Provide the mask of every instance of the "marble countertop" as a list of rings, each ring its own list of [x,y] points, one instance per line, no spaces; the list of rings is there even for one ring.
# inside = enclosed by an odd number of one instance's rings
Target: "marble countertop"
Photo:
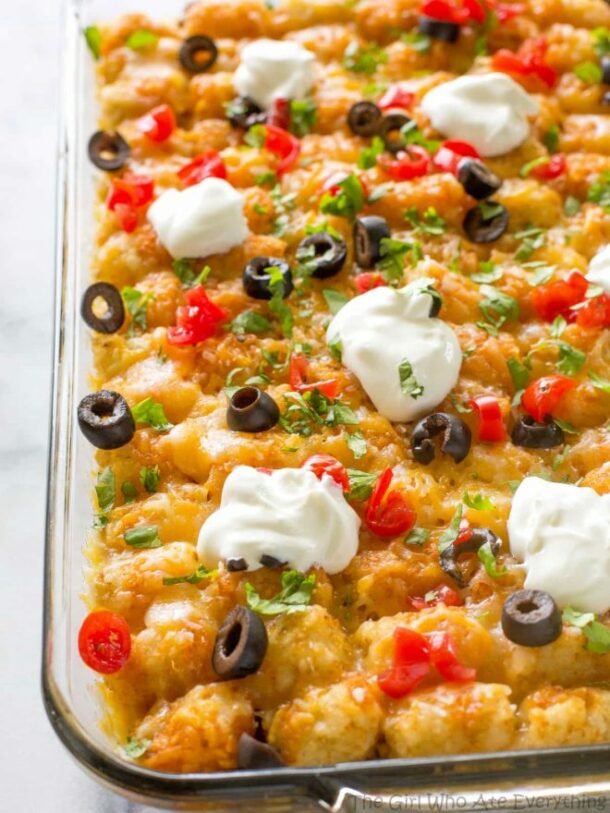
[[[3,565],[0,598],[0,653],[3,701],[0,707],[2,770],[2,810],[21,813],[144,813],[145,808],[137,807],[97,786],[73,761],[57,739],[45,717],[39,687],[46,466],[52,336],[52,298],[54,270],[54,195],[61,13],[59,0],[22,0],[18,3],[3,3],[0,12],[0,74],[3,78],[0,114],[0,174],[3,198],[0,207],[0,264],[2,284],[0,299],[0,426],[0,531]]]

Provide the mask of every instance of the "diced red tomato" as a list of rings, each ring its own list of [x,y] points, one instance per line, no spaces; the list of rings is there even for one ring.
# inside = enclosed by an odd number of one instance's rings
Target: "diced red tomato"
[[[501,49],[492,56],[492,69],[520,76],[536,76],[550,88],[554,87],[558,80],[558,73],[544,61],[548,47],[548,42],[543,36],[532,40],[526,40],[516,53],[506,49]]]
[[[387,468],[379,478],[368,502],[364,517],[365,523],[372,532],[382,537],[395,537],[410,530],[414,526],[416,519],[416,514],[405,495],[396,490],[388,491],[391,482],[393,478],[392,468]]]
[[[293,167],[296,163],[300,154],[301,146],[300,141],[286,130],[272,124],[265,125],[266,132],[266,136],[264,145],[266,149],[278,156],[280,160],[276,167],[276,173],[280,176]]]
[[[430,671],[430,651],[428,642],[424,636],[417,632],[405,627],[397,627],[394,633],[394,659],[393,666],[378,676],[378,684],[381,690],[390,697],[399,698],[414,690],[428,675]]]
[[[466,157],[480,159],[480,155],[474,147],[466,142],[453,140],[449,140],[444,142],[434,155],[432,161],[436,168],[456,175],[462,160]]]
[[[176,121],[174,113],[171,107],[167,104],[163,104],[153,109],[143,116],[137,121],[137,125],[141,132],[150,140],[156,143],[161,143],[170,138],[176,128]]]
[[[465,666],[458,661],[457,655],[454,644],[449,634],[445,632],[432,632],[427,635],[430,648],[430,658],[432,663],[441,677],[448,681],[457,682],[461,682],[474,680],[476,676],[476,669]]]
[[[464,543],[471,539],[473,535],[473,530],[469,523],[467,519],[463,518],[460,523],[458,535],[454,543],[455,545],[459,545]]]
[[[280,128],[284,130],[288,130],[290,125],[290,104],[288,100],[283,98],[279,98],[274,100],[267,120],[270,125]]]
[[[486,442],[502,442],[506,437],[506,432],[500,407],[498,400],[493,396],[483,395],[475,398],[469,401],[469,405],[477,411],[479,419],[479,427],[478,432],[479,440]]]
[[[567,164],[565,155],[561,153],[557,153],[551,157],[549,161],[534,167],[530,174],[535,177],[544,180],[553,180],[565,174]]]
[[[558,316],[562,316],[568,321],[573,321],[577,318],[576,313],[572,308],[584,300],[588,286],[586,278],[578,272],[573,272],[564,280],[557,280],[537,287],[532,290],[532,304],[538,316],[545,321],[551,322]]]
[[[368,271],[357,275],[354,279],[354,283],[359,294],[367,292],[375,288],[388,285],[383,276],[380,272],[372,272]]]
[[[547,416],[552,415],[554,410],[565,394],[576,386],[576,381],[566,376],[557,374],[543,377],[534,382],[527,387],[523,394],[521,403],[526,412],[537,422],[542,423]]]
[[[610,296],[607,294],[602,294],[588,300],[584,305],[576,310],[576,323],[583,328],[601,328],[610,327]]]
[[[78,645],[80,656],[86,665],[97,672],[103,674],[111,674],[119,671],[129,659],[131,648],[131,637],[129,625],[123,617],[110,611],[101,610],[90,613],[85,619],[80,629],[78,637]]]
[[[451,22],[460,25],[466,23],[470,17],[470,10],[463,4],[455,0],[425,0],[421,7],[421,13],[426,16],[435,19]]]
[[[307,383],[306,378],[309,368],[309,362],[304,354],[300,353],[293,353],[290,358],[289,371],[289,384],[293,390],[301,393],[310,391],[317,390],[327,397],[332,399],[337,397],[339,390],[339,385],[337,379],[331,379],[324,381],[319,381],[311,383]]]
[[[227,319],[227,312],[209,299],[203,286],[199,285],[189,290],[185,293],[186,306],[178,307],[176,313],[176,326],[167,328],[167,338],[169,343],[176,346],[184,346],[195,345],[209,338],[214,335],[219,325]]]
[[[227,168],[222,158],[216,150],[209,150],[197,156],[189,163],[180,169],[177,174],[186,187],[194,185],[209,177],[215,177],[223,179],[227,179]]]
[[[419,610],[430,608],[441,603],[447,606],[460,606],[464,603],[462,598],[459,593],[449,586],[442,584],[424,597],[410,597],[410,602],[414,609]]]
[[[410,109],[415,97],[414,93],[405,89],[399,85],[391,85],[386,91],[376,105],[383,111],[394,108]]]
[[[398,153],[395,157],[391,157],[385,154],[379,155],[377,159],[379,165],[388,176],[394,180],[399,181],[410,180],[425,175],[428,171],[430,163],[430,155],[424,148],[417,145],[410,145]]]
[[[119,178],[113,178],[110,190],[105,204],[109,210],[114,212],[121,227],[127,233],[133,232],[137,226],[139,220],[138,209],[152,200],[154,193],[154,181],[146,176],[141,176],[128,172]]]
[[[137,208],[132,204],[124,204],[120,203],[115,206],[114,212],[120,227],[127,233],[132,233],[137,227],[139,220]]]
[[[319,454],[310,457],[303,463],[302,467],[310,470],[321,480],[323,475],[328,475],[346,492],[350,492],[350,481],[345,467],[335,458],[329,455]]]
[[[510,4],[502,3],[495,0],[486,0],[485,5],[479,0],[436,0],[427,0],[421,6],[421,13],[432,18],[450,22],[460,25],[471,22],[481,24],[485,23],[487,10],[494,10],[500,22],[504,22],[523,12],[526,8],[520,3]]]

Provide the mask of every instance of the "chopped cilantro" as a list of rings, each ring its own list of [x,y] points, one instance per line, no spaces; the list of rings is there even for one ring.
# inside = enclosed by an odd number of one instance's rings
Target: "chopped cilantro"
[[[124,750],[127,756],[133,759],[137,759],[144,755],[148,749],[152,741],[145,739],[139,740],[132,737],[127,737],[126,744]]]
[[[156,493],[161,479],[161,473],[158,465],[151,467],[143,467],[140,469],[139,476],[140,481],[148,493]]]
[[[610,54],[610,31],[604,27],[597,27],[591,32],[594,46],[597,53],[600,57]]]
[[[294,99],[290,101],[290,132],[301,137],[311,132],[316,121],[317,113],[317,108],[314,102],[310,97],[305,99]]]
[[[338,336],[328,342],[328,346],[330,353],[335,360],[341,362],[342,358],[342,342]]]
[[[340,401],[329,399],[316,389],[304,393],[290,392],[283,395],[288,405],[280,420],[280,424],[285,431],[305,437],[311,436],[316,426],[335,427],[341,425],[358,425],[358,419],[350,407]]]
[[[599,65],[590,61],[585,61],[575,66],[574,73],[578,79],[587,84],[599,84],[602,79],[602,71]]]
[[[553,321],[550,328],[550,332],[552,337],[556,339],[560,337],[567,327],[567,323],[566,319],[562,315],[558,315]]]
[[[423,546],[430,536],[430,530],[419,527],[414,527],[404,540],[405,544],[419,546]]]
[[[589,189],[587,199],[592,202],[598,203],[603,208],[607,211],[610,211],[610,169],[601,173]]]
[[[149,30],[143,29],[139,29],[132,32],[125,41],[126,46],[134,50],[139,50],[149,48],[154,46],[158,43],[159,37],[157,34]]]
[[[349,498],[355,500],[365,502],[370,496],[375,484],[378,479],[379,475],[375,473],[370,473],[356,469],[348,468],[347,471],[350,485]]]
[[[333,315],[336,315],[349,300],[349,298],[341,292],[334,289],[327,288],[322,289],[322,293],[329,309]]]
[[[203,579],[210,576],[216,572],[212,571],[201,565],[192,573],[185,576],[163,578],[163,586],[170,586],[178,584],[187,583],[195,585],[199,584]]]
[[[543,136],[543,143],[549,152],[552,153],[556,153],[559,145],[560,130],[557,124],[553,124]]]
[[[400,41],[412,48],[419,53],[428,53],[432,44],[431,38],[427,35],[415,30],[401,33],[400,37]]]
[[[565,433],[570,434],[578,434],[578,430],[569,422],[558,418],[554,418],[554,423],[562,429]]]
[[[468,507],[480,511],[486,511],[495,510],[495,506],[491,499],[480,493],[471,496],[468,491],[465,491],[463,495],[463,503]]]
[[[172,262],[172,269],[185,288],[191,288],[205,283],[211,271],[210,266],[204,266],[198,274],[192,267],[191,261],[187,259],[177,259]]]
[[[416,207],[411,207],[404,212],[405,219],[409,222],[415,231],[434,236],[442,235],[446,229],[446,221],[439,215],[434,207],[428,207],[421,218]]]
[[[400,134],[405,145],[416,145],[420,146],[430,153],[436,152],[440,146],[441,142],[436,140],[427,139],[420,131],[416,121],[410,120],[400,129]]]
[[[519,319],[520,313],[519,305],[516,299],[489,285],[484,285],[480,287],[484,297],[479,303],[479,308],[486,321],[477,323],[477,325],[485,330],[493,336],[497,335],[499,329],[509,320],[515,321]]]
[[[348,447],[352,453],[355,459],[359,459],[363,457],[367,454],[368,448],[367,442],[361,432],[357,431],[352,433],[345,432],[344,436]]]
[[[610,394],[610,380],[602,378],[602,377],[593,371],[589,371],[588,376],[592,383],[595,388],[600,390],[605,393]]]
[[[350,220],[354,220],[358,212],[363,208],[365,201],[364,193],[362,185],[357,176],[349,174],[337,184],[338,190],[335,195],[330,192],[325,192],[320,202],[320,209],[323,214],[331,214],[337,216],[345,217]]]
[[[398,367],[398,371],[401,389],[404,394],[409,396],[415,400],[424,394],[424,387],[418,383],[414,375],[411,363],[405,358],[400,363]]]
[[[129,504],[134,502],[137,498],[138,494],[137,490],[134,484],[129,481],[124,481],[121,486],[121,491],[125,500],[125,504]]]
[[[564,609],[562,617],[563,622],[569,625],[575,626],[581,629],[587,640],[586,647],[587,650],[597,654],[605,654],[610,652],[610,628],[598,621],[594,613],[582,613],[570,607]]]
[[[293,328],[293,316],[291,308],[284,302],[285,282],[281,269],[276,266],[270,266],[265,270],[270,276],[269,288],[272,295],[269,301],[269,307],[273,314],[278,318],[283,335],[287,337],[291,337]]]
[[[100,29],[94,25],[93,26],[89,26],[84,29],[84,34],[87,45],[95,60],[99,60],[101,53],[101,49],[102,37]]]
[[[479,261],[479,270],[471,275],[470,274],[470,279],[477,284],[488,284],[499,281],[503,277],[503,273],[502,269],[498,268],[493,261]]]
[[[254,311],[242,311],[228,326],[228,330],[238,335],[242,335],[247,333],[258,334],[271,330],[272,326],[268,319],[264,316]]]
[[[481,201],[478,205],[481,215],[481,217],[484,222],[488,222],[501,215],[505,208],[499,203],[495,201]]]
[[[96,516],[94,525],[98,528],[105,527],[108,523],[108,514],[113,508],[116,496],[116,481],[112,468],[106,467],[98,473],[95,488],[99,511]]]
[[[275,615],[285,613],[303,612],[310,603],[315,584],[316,578],[313,574],[306,577],[297,571],[291,570],[282,573],[282,589],[277,595],[270,599],[263,599],[249,582],[245,584],[246,597],[248,608],[262,615]]]
[[[357,41],[353,41],[346,48],[343,55],[343,65],[346,69],[351,71],[370,75],[374,74],[380,64],[386,64],[388,61],[388,55],[386,51],[375,43],[371,43],[361,47]]]
[[[132,408],[132,415],[135,422],[145,423],[154,429],[159,432],[165,432],[170,430],[174,425],[168,421],[162,405],[149,397],[145,399]]]
[[[381,271],[386,281],[391,284],[402,281],[406,255],[410,253],[412,261],[415,262],[422,258],[422,252],[421,245],[417,242],[409,242],[403,241],[393,238],[382,238],[380,244],[380,252],[381,258],[377,263],[376,267]]]
[[[522,392],[528,385],[530,378],[530,369],[526,363],[523,363],[514,357],[510,357],[507,361],[507,366],[513,382],[516,392],[519,396],[519,401]]]
[[[259,186],[263,186],[268,185],[274,187],[278,184],[278,179],[276,173],[272,171],[266,171],[266,172],[259,174],[254,177],[254,183]]]
[[[131,317],[131,322],[127,332],[127,336],[131,337],[135,335],[138,329],[145,331],[147,328],[147,309],[148,303],[154,299],[154,294],[150,293],[145,294],[137,289],[126,285],[121,292],[125,305]]]
[[[509,572],[505,569],[499,570],[497,566],[497,562],[490,543],[486,542],[479,548],[477,553],[478,557],[483,564],[486,572],[490,577],[495,578],[502,577]]]
[[[382,139],[378,136],[374,136],[370,145],[362,149],[358,158],[357,163],[358,168],[363,169],[370,169],[375,167],[377,163],[377,157],[385,152],[385,145]]]
[[[266,139],[267,132],[265,126],[262,124],[256,124],[249,128],[244,137],[244,142],[249,146],[260,149],[264,146]]]
[[[564,203],[564,212],[566,216],[571,217],[575,216],[580,210],[581,205],[579,199],[574,196],[568,195]]]
[[[462,519],[463,507],[462,503],[460,503],[457,508],[448,528],[440,536],[438,543],[438,548],[441,553],[452,544],[458,538],[460,531],[460,524]]]
[[[158,535],[158,525],[150,525],[133,528],[125,532],[123,536],[126,543],[133,548],[142,549],[156,548],[161,546],[162,542]]]
[[[580,371],[586,360],[586,353],[575,348],[567,342],[560,340],[554,340],[559,352],[559,356],[557,364],[558,370],[562,373],[569,376],[574,376]]]
[[[381,199],[392,187],[392,183],[385,183],[374,186],[367,199],[367,203],[372,204]]]
[[[522,242],[515,255],[516,260],[523,262],[529,260],[533,253],[538,249],[544,246],[546,239],[545,230],[537,227],[529,227],[516,233],[514,237]]]

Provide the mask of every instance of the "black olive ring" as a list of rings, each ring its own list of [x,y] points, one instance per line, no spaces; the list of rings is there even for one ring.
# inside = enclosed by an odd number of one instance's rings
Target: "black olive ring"
[[[369,137],[375,135],[378,131],[382,118],[382,112],[373,102],[367,101],[361,101],[353,104],[348,113],[347,122],[350,129],[356,136]]]
[[[246,386],[237,390],[231,397],[226,416],[229,428],[236,431],[255,433],[269,430],[279,422],[280,413],[278,405],[270,395],[253,386]]]
[[[246,733],[242,733],[238,743],[237,768],[243,770],[256,770],[279,767],[285,767],[286,763],[281,758],[275,748],[266,743],[260,741]]]
[[[227,118],[232,126],[247,129],[257,123],[259,117],[262,117],[262,122],[266,119],[266,115],[258,105],[250,97],[242,96],[233,100],[227,107]]]
[[[356,218],[353,228],[353,238],[355,262],[360,268],[367,269],[373,268],[381,257],[381,241],[391,237],[391,230],[385,218],[379,216],[371,215]]]
[[[493,242],[500,238],[507,231],[509,220],[509,214],[507,209],[503,205],[490,201],[495,205],[500,206],[500,210],[495,216],[485,220],[481,206],[474,207],[467,212],[463,222],[463,228],[469,240],[474,243],[483,244]]]
[[[490,547],[492,552],[496,557],[500,552],[501,548],[501,543],[499,539],[491,530],[482,528],[477,528],[472,530],[472,536],[468,539],[458,545],[452,543],[443,550],[440,555],[440,565],[444,572],[456,581],[459,586],[464,587],[466,582],[458,563],[459,557],[463,554],[476,552],[487,543]]]
[[[249,261],[244,270],[242,278],[243,286],[247,295],[255,299],[268,300],[272,299],[271,276],[267,270],[271,266],[279,269],[283,278],[283,299],[287,298],[293,290],[292,274],[289,265],[283,259],[261,256]]]
[[[440,448],[443,453],[451,456],[457,464],[463,461],[470,451],[472,437],[470,428],[458,417],[448,413],[437,412],[429,415],[418,422],[414,428],[411,438],[411,450],[416,461],[424,465],[429,464],[435,457],[435,446],[432,439],[441,434],[441,441]]]
[[[109,283],[102,282],[93,284],[87,288],[83,295],[81,303],[81,314],[83,319],[91,329],[103,334],[111,334],[117,332],[123,324],[125,316],[125,310],[122,296],[116,287]],[[100,316],[96,315],[93,308],[96,299],[102,299],[106,305],[106,312]]]
[[[77,410],[77,417],[80,430],[90,443],[97,448],[107,450],[119,448],[126,444],[132,439],[135,432],[135,424],[126,399],[118,393],[107,390],[100,390],[84,397],[79,404]]]
[[[230,558],[226,560],[226,568],[228,572],[239,572],[248,570],[248,563],[244,558],[240,557],[238,558]]]
[[[514,445],[520,447],[538,449],[549,449],[561,445],[565,442],[565,438],[564,433],[560,426],[554,422],[551,418],[546,418],[544,423],[538,423],[530,415],[523,415],[518,419],[513,428],[511,435],[511,439]]]
[[[203,35],[197,35],[187,38],[182,44],[179,51],[179,59],[182,66],[191,73],[195,74],[205,72],[211,68],[217,60],[218,52],[216,44],[210,37]]]
[[[259,669],[264,659],[268,645],[268,638],[265,625],[256,613],[244,606],[238,605],[231,610],[224,620],[217,633],[212,660],[212,666],[219,677],[226,679],[233,679],[242,678],[254,673]]]
[[[459,37],[460,27],[458,24],[448,21],[441,20],[422,15],[419,19],[419,32],[434,39],[449,43],[455,43]]]
[[[503,182],[501,178],[493,172],[482,162],[476,159],[466,158],[460,162],[457,174],[457,179],[464,189],[466,193],[477,200],[483,200],[489,197],[499,190]]]
[[[317,232],[303,239],[296,250],[296,258],[299,263],[314,263],[315,269],[310,276],[319,279],[329,278],[340,272],[345,263],[347,255],[347,247],[345,241],[341,238],[337,238],[326,232]],[[313,248],[313,257],[311,256]]]
[[[501,623],[504,634],[508,639],[519,645],[529,647],[537,647],[546,645],[554,641],[562,634],[562,619],[561,614],[553,598],[546,591],[524,589],[510,595],[506,600],[503,606]]]
[[[128,160],[131,152],[130,146],[118,132],[111,132],[99,130],[94,133],[90,138],[88,144],[88,156],[91,162],[99,169],[110,172],[118,170],[124,167]]]
[[[400,132],[403,127],[410,123],[411,119],[402,113],[390,113],[384,117],[379,125],[378,134],[384,142],[386,148],[391,154],[396,154],[405,149],[405,144]],[[395,136],[398,131],[398,137]]]

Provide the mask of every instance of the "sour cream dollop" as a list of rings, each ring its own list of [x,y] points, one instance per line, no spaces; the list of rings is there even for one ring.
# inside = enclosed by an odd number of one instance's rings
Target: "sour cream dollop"
[[[527,574],[525,582],[526,588],[544,590],[552,596],[560,607],[570,606],[580,611],[601,613],[610,608],[610,495],[599,496],[593,489],[566,484],[553,483],[536,477],[527,477],[520,485],[514,497],[508,523],[510,549],[514,556],[523,562]]]
[[[466,141],[474,146],[483,157],[492,157],[507,153],[519,146],[528,137],[530,130],[529,117],[539,112],[539,106],[522,87],[504,73],[495,72],[481,75],[467,75],[440,85],[429,92],[422,101],[422,110],[429,118],[434,128],[450,139]]]
[[[593,284],[600,286],[606,294],[610,294],[610,244],[600,250],[591,260],[588,267],[588,272],[586,276],[587,280]]]
[[[313,472],[305,469],[276,469],[269,474],[248,466],[237,466],[225,480],[219,509],[207,519],[200,530],[197,547],[198,556],[206,567],[215,568],[219,561],[244,558],[250,571],[261,567],[260,558],[266,554],[303,572],[317,563],[330,575],[344,570],[357,552],[360,519],[344,498],[342,488],[327,474],[318,479]]]
[[[433,298],[424,289],[434,281],[423,278],[400,290],[387,287],[379,287],[352,299],[335,315],[327,330],[326,339],[329,344],[340,342],[343,363],[358,379],[378,411],[392,422],[410,421],[428,413],[441,402],[456,384],[461,366],[462,353],[456,336],[452,329],[440,319],[429,316]],[[415,388],[412,395],[405,391],[409,386],[401,377],[405,378],[405,360],[411,366]],[[424,389],[418,393],[417,387]]]
[[[197,258],[219,253],[225,253],[245,240],[249,232],[244,212],[244,198],[226,180],[210,177],[182,191],[171,189],[163,193],[148,209],[148,219],[162,244],[174,258]]]
[[[255,41],[244,47],[241,53],[241,60],[233,78],[234,87],[239,95],[249,97],[264,109],[270,107],[275,99],[303,99],[311,89],[313,84],[313,65],[315,58],[314,54],[297,43],[285,40],[273,40],[264,38]]]

